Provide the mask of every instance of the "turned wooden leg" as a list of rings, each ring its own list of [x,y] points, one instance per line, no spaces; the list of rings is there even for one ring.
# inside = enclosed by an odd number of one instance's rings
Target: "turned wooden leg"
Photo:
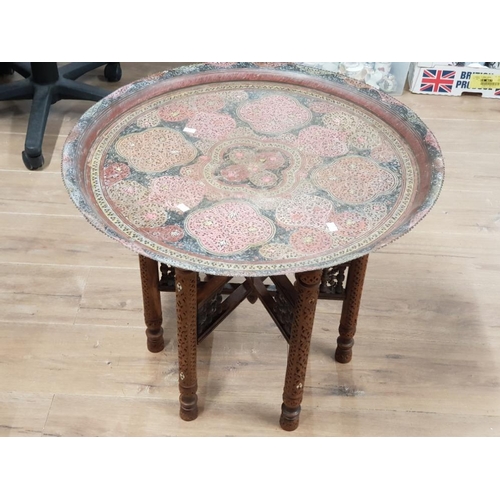
[[[302,400],[312,330],[322,271],[318,270],[309,272],[297,273],[295,285],[297,292],[297,297],[291,331],[287,366],[280,423],[283,430],[294,431],[299,425],[299,417],[301,408],[300,404]]]
[[[159,279],[158,264],[156,261],[144,256],[139,255],[140,272],[141,276],[144,311],[145,322],[147,327],[146,331],[147,341],[147,347],[150,352],[161,352],[164,348],[164,343],[162,323],[162,317],[161,302],[159,286]]]
[[[175,279],[178,339],[180,407],[180,416],[183,420],[190,421],[196,419],[198,415],[197,398],[197,375],[196,371],[197,347],[197,272],[187,271],[177,268]]]
[[[339,330],[340,335],[337,340],[337,348],[335,354],[335,361],[342,363],[348,363],[352,357],[352,348],[354,344],[354,338],[357,322],[364,281],[368,260],[368,254],[349,263],[349,268],[346,285],[346,293],[342,309]]]

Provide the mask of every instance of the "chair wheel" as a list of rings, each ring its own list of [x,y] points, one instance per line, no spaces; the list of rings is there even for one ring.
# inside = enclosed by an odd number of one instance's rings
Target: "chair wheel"
[[[29,157],[23,150],[22,155],[22,157],[24,164],[28,170],[36,170],[42,167],[44,163],[44,158],[42,154],[36,157]]]
[[[122,70],[120,64],[121,63],[108,63],[105,67],[104,72],[104,76],[108,82],[119,82],[122,76]]]

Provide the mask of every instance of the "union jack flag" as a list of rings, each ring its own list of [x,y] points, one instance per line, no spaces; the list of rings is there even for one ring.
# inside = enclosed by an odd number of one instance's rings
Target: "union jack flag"
[[[457,71],[425,69],[422,77],[420,91],[424,92],[451,93],[456,73]]]

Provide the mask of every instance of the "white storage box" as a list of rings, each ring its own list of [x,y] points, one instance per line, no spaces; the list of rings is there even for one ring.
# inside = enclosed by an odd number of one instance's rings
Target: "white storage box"
[[[411,63],[408,76],[409,90],[414,93],[427,94],[459,96],[464,92],[481,94],[483,97],[496,98],[500,98],[500,70],[478,65],[471,66],[457,66],[450,63],[419,62]]]

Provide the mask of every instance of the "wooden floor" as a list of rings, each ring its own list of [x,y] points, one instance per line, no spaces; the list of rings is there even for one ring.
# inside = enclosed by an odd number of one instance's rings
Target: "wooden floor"
[[[199,347],[200,418],[190,423],[179,420],[174,305],[171,295],[164,295],[166,346],[164,353],[152,354],[146,351],[137,256],[92,228],[70,202],[60,176],[61,149],[68,132],[91,102],[61,101],[52,108],[44,144],[46,165],[42,171],[26,171],[21,159],[30,105],[29,101],[0,102],[0,436],[291,436],[278,426],[287,350],[286,343],[260,304],[245,303]],[[444,190],[432,213],[409,234],[370,257],[353,360],[346,366],[333,362],[340,303],[320,302],[315,324],[301,422],[294,436],[500,436],[500,101],[471,96],[451,97],[404,94],[400,99],[416,111],[436,135],[442,147],[447,170]],[[173,64],[123,64],[123,81],[114,85],[103,81],[101,68],[81,80],[112,89]]]

